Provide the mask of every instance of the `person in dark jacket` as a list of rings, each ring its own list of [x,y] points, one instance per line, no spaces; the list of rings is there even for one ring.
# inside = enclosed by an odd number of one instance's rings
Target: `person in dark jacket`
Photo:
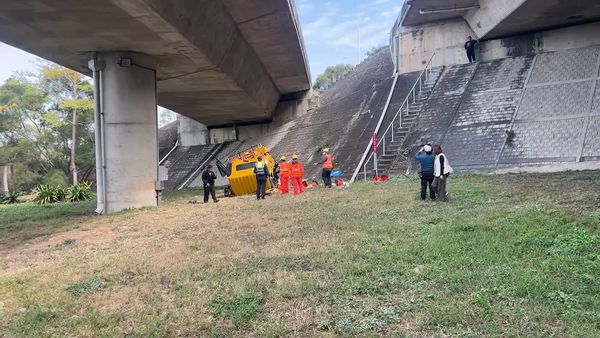
[[[266,192],[266,188],[267,180],[269,176],[269,170],[266,161],[264,163],[262,156],[259,156],[255,164],[254,169],[254,173],[256,174],[257,184],[257,194],[256,192],[257,199],[265,199]]]
[[[278,188],[279,186],[280,171],[280,167],[279,163],[276,162],[273,168],[273,176],[272,174],[273,179],[272,183],[276,184],[275,185],[275,188]]]
[[[478,42],[475,40],[473,40],[471,36],[468,36],[468,39],[465,44],[465,48],[469,62],[469,63],[476,62],[475,49],[475,47]]]
[[[427,194],[427,188],[429,188],[430,196],[432,200],[436,198],[436,191],[432,187],[434,179],[434,167],[435,157],[432,152],[433,150],[431,145],[423,145],[419,150],[416,155],[416,159],[419,161],[420,165],[421,191],[421,199],[425,201]]]
[[[209,198],[209,194],[211,195],[214,202],[218,202],[215,191],[215,181],[217,178],[216,174],[212,170],[212,165],[208,165],[205,170],[202,174],[202,178],[204,191],[204,203],[207,203]]]

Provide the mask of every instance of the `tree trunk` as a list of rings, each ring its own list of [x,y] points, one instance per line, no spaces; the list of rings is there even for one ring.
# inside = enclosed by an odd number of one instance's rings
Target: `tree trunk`
[[[5,165],[3,168],[3,192],[9,192],[9,182],[8,184],[9,176],[9,165]]]
[[[90,182],[90,175],[94,172],[95,168],[95,166],[91,166],[87,168],[83,171],[83,175],[81,178],[83,181]]]
[[[76,160],[76,156],[77,134],[77,110],[73,110],[72,117],[72,139],[71,150],[70,169],[72,177],[72,184],[77,186],[78,182],[77,171]]]

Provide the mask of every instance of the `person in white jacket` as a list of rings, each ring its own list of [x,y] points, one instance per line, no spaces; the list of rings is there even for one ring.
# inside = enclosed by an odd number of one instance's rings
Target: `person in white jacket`
[[[453,171],[453,170],[445,154],[444,155],[440,145],[434,145],[434,154],[436,155],[434,163],[434,174],[436,182],[437,190],[437,199],[441,201],[447,201],[447,194],[446,189],[447,181],[449,176]]]

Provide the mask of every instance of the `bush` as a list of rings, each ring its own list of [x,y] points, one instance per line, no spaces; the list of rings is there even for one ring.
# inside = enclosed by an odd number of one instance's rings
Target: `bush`
[[[41,185],[33,189],[33,193],[36,195],[34,199],[37,203],[42,204],[56,203],[64,200],[65,198],[66,192],[64,187],[59,185]]]
[[[0,193],[0,204],[14,204],[19,202],[18,198],[20,197],[21,193],[15,190],[4,193]]]
[[[91,185],[87,182],[83,181],[75,185],[71,186],[66,189],[66,200],[70,202],[74,202],[83,201],[91,199],[93,194],[92,192]]]
[[[42,184],[50,186],[64,186],[68,184],[68,178],[65,173],[61,170],[55,169],[57,170],[53,170],[43,177]]]
[[[66,188],[61,185],[52,185],[46,184],[40,185],[32,190],[35,195],[34,201],[43,204],[55,203],[63,201],[74,202],[89,200],[93,195],[91,185],[86,182],[79,182],[81,183]]]
[[[42,183],[42,176],[39,174],[31,170],[25,165],[20,163],[16,163],[13,167],[13,175],[12,180],[16,183],[15,190],[24,191],[30,191],[38,185]]]

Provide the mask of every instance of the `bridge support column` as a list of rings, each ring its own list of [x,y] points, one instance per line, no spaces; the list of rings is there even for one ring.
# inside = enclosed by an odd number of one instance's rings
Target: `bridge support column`
[[[156,183],[158,179],[158,155],[156,77],[153,60],[149,56],[133,53],[115,52],[113,53],[103,53],[96,56],[105,68],[97,73],[100,90],[96,92],[96,100],[100,100],[98,106],[99,113],[96,133],[101,133],[95,138],[101,143],[96,145],[96,151],[99,152],[97,170],[100,177],[98,187],[98,213],[111,213],[130,208],[157,206],[158,198]]]

